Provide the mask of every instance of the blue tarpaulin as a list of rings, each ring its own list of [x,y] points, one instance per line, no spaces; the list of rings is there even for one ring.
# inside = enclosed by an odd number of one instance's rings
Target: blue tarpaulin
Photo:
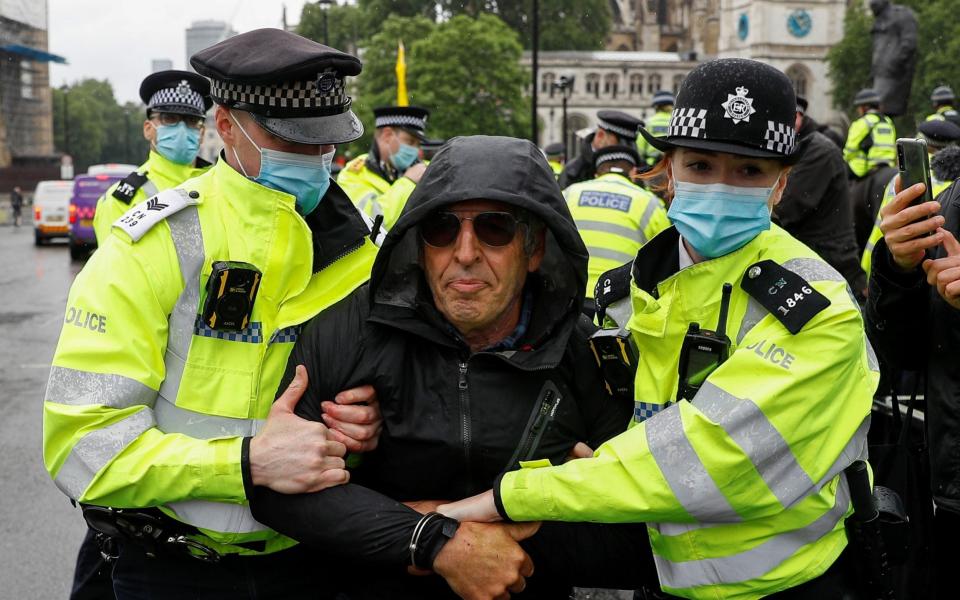
[[[16,44],[8,44],[0,46],[0,51],[18,54],[31,60],[45,62],[54,62],[63,64],[67,64],[66,58],[38,49]]]

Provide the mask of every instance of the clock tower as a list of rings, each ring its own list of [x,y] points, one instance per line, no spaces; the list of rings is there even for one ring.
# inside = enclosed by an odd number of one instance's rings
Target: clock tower
[[[787,74],[793,83],[796,91],[808,99],[810,116],[823,123],[838,121],[839,114],[832,109],[830,95],[831,83],[827,76],[826,53],[843,37],[843,24],[847,0],[720,0],[720,18],[718,48],[718,56],[748,58],[762,61],[778,68]]]

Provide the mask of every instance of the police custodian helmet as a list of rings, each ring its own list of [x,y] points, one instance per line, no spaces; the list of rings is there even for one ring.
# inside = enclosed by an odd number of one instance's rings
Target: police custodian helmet
[[[346,77],[358,75],[362,68],[360,59],[282,29],[263,28],[232,37],[195,54],[190,61],[194,69],[211,80],[211,95],[216,102],[229,108],[248,112],[262,128],[287,141],[310,144],[338,144],[353,141],[363,135],[363,126],[351,109],[352,99],[346,94]]]
[[[642,127],[640,132],[651,145],[662,151],[683,147],[761,158],[770,158],[792,163],[800,158],[799,146],[795,129],[796,99],[791,82],[787,76],[776,68],[754,60],[733,58],[712,60],[699,65],[688,74],[680,87],[666,137],[655,137]]]

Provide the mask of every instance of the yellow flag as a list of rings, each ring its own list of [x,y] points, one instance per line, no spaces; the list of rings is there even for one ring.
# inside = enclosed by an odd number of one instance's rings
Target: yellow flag
[[[402,39],[398,46],[397,60],[395,68],[397,79],[397,106],[408,106],[409,102],[406,83],[406,74],[405,51]]]

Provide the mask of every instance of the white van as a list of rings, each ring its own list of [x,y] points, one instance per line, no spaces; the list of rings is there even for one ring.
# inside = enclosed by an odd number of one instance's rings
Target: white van
[[[44,244],[47,240],[58,237],[69,238],[68,210],[72,192],[73,184],[72,180],[50,180],[39,182],[33,196],[33,203],[35,242],[38,246]]]

